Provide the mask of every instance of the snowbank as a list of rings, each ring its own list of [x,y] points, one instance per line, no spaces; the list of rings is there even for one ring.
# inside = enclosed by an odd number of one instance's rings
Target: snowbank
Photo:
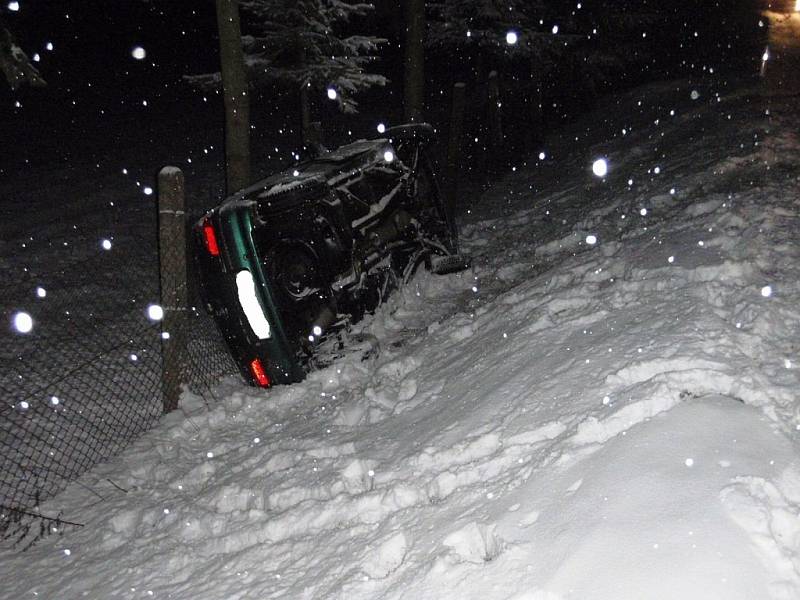
[[[264,392],[227,386],[222,405],[208,412],[192,407],[192,399],[113,463],[96,469],[42,509],[87,525],[44,541],[23,555],[2,551],[3,597],[238,598],[494,598],[508,600],[663,598],[800,598],[800,475],[797,443],[800,288],[797,119],[790,99],[769,98],[749,90],[724,96],[683,82],[638,89],[550,142],[544,161],[530,160],[473,204],[464,231],[464,247],[476,257],[473,271],[444,277],[422,274],[363,327],[381,347],[368,361],[349,355],[300,384]],[[610,170],[603,181],[591,175],[591,163],[605,156]]]

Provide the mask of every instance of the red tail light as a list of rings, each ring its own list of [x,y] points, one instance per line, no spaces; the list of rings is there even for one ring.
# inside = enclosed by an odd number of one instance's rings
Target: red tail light
[[[269,387],[271,383],[269,378],[265,372],[260,358],[254,358],[249,365],[251,374],[256,382],[260,387]]]
[[[205,220],[203,224],[203,232],[205,244],[209,253],[213,256],[219,256],[219,249],[214,228],[209,220]]]

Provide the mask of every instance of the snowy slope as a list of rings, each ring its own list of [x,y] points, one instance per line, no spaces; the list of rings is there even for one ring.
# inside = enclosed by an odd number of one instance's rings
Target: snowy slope
[[[483,197],[472,199],[463,230],[465,247],[476,258],[473,271],[439,278],[422,273],[363,327],[381,348],[369,361],[351,354],[296,385],[264,391],[226,386],[222,405],[209,412],[187,395],[183,407],[112,463],[100,466],[42,509],[86,525],[46,539],[25,554],[1,552],[2,598],[163,598],[184,599],[303,598],[483,598],[518,600],[669,598],[800,598],[800,486],[798,352],[800,305],[799,125],[794,97],[765,97],[756,89],[725,93],[679,82],[655,85],[618,98],[546,145],[543,159],[524,162]],[[592,175],[591,164],[602,155],[610,167],[605,180]]]

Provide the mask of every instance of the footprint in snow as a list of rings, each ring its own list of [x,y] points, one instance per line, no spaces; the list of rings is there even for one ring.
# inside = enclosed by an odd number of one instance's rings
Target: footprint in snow
[[[450,549],[451,553],[457,562],[467,562],[479,564],[491,561],[498,557],[503,549],[503,541],[496,532],[496,524],[486,525],[472,522],[467,525],[451,533],[444,539],[443,544]]]
[[[386,540],[376,549],[367,548],[367,557],[363,560],[361,567],[364,573],[373,579],[383,579],[398,569],[403,563],[407,554],[409,545],[409,540],[405,533],[401,531],[396,533]]]

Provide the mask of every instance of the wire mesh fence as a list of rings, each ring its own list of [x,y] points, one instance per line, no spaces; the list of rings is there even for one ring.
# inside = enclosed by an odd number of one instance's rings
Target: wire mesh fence
[[[222,376],[238,374],[212,321],[193,301],[185,275],[187,250],[184,238],[170,245],[172,251],[161,256],[171,273],[184,271],[183,281],[159,280],[158,219],[153,210],[114,207],[86,213],[86,219],[67,217],[51,220],[40,227],[10,226],[4,231],[0,267],[3,329],[0,333],[0,519],[0,539],[29,538],[30,519],[37,519],[39,503],[52,497],[93,466],[112,457],[155,424],[166,409],[175,408],[176,394],[185,386],[212,402],[212,387]],[[160,289],[182,290],[180,307],[173,302],[161,319]],[[100,237],[96,219],[113,223],[114,236]],[[185,230],[189,218],[184,211],[174,217],[176,228]],[[171,314],[179,313],[178,327],[168,330]]]
[[[213,388],[223,376],[241,377],[212,320],[201,307],[192,272],[189,226],[219,199],[221,190],[213,184],[214,193],[186,196],[188,205],[154,207],[153,202],[141,203],[141,196],[108,195],[104,189],[118,189],[118,184],[48,167],[47,181],[26,180],[25,193],[17,199],[0,183],[0,304],[0,395],[0,540],[29,539],[30,520],[45,522],[62,516],[39,514],[39,505],[100,462],[110,459],[158,422],[164,411],[174,409],[183,386],[214,403]],[[485,145],[493,133],[483,117],[465,120],[460,155],[470,165],[475,143]],[[482,88],[470,97],[468,115],[486,112],[499,102]],[[446,131],[453,128],[452,118],[442,115]],[[458,181],[459,177],[443,169],[449,180]],[[459,164],[458,155],[448,160]]]

